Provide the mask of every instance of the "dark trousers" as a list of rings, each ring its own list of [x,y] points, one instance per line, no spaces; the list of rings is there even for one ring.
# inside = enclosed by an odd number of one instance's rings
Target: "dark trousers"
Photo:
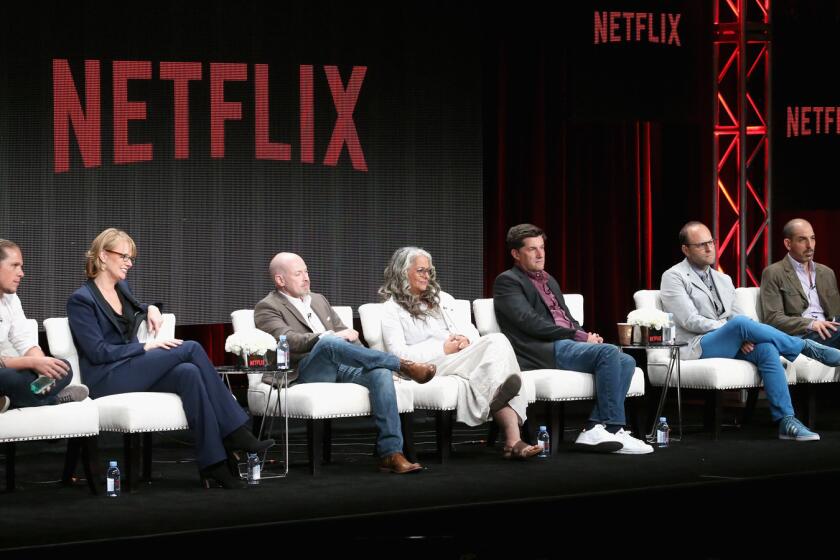
[[[49,392],[38,395],[31,392],[30,385],[40,374],[31,370],[18,370],[11,368],[1,368],[0,373],[0,395],[5,395],[10,399],[12,408],[21,408],[57,404],[56,395],[72,381],[73,373],[70,369],[63,378],[57,380]]]
[[[840,349],[840,328],[836,331],[832,331],[831,336],[827,339],[823,340],[817,331],[810,331],[804,335],[802,335],[802,339],[810,339],[830,347],[836,348]]]
[[[247,416],[225,385],[201,346],[193,341],[186,341],[175,349],[155,349],[129,360],[99,379],[85,379],[94,398],[129,392],[172,392],[181,397],[189,426],[195,432],[196,448],[196,460],[200,469],[225,460],[226,453],[221,440],[247,421]]]

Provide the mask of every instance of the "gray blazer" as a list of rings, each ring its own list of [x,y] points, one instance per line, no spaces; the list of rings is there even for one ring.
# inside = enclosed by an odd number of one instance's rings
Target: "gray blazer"
[[[282,294],[275,289],[255,306],[254,315],[255,326],[277,338],[281,335],[286,335],[289,346],[291,367],[296,368],[298,363],[307,355],[319,340],[319,335],[313,332],[306,321],[292,303]],[[338,331],[348,328],[344,325],[327,300],[322,294],[311,293],[311,308],[327,330]]]
[[[730,277],[711,268],[713,282],[724,307],[724,312],[721,319],[717,319],[711,292],[686,259],[663,272],[660,289],[660,296],[663,310],[672,313],[676,327],[676,342],[689,344],[681,352],[681,359],[696,359],[701,357],[702,350],[700,343],[702,336],[721,327],[733,316],[741,313],[736,309],[735,288]]]

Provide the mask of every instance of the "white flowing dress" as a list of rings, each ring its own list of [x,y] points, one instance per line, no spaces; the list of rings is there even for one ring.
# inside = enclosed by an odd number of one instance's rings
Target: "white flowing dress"
[[[454,298],[445,292],[440,292],[439,312],[431,316],[413,317],[408,311],[391,299],[385,302],[382,321],[383,342],[387,351],[403,359],[431,363],[437,366],[437,375],[455,376],[460,380],[456,416],[457,420],[471,426],[478,425],[490,419],[490,403],[500,385],[512,374],[520,374],[520,369],[513,349],[507,338],[502,334],[497,333],[481,336],[472,324],[459,321]],[[450,334],[465,335],[470,341],[470,345],[458,352],[446,355],[444,351],[444,342]],[[518,415],[521,424],[526,418],[527,402],[521,392],[507,403]]]

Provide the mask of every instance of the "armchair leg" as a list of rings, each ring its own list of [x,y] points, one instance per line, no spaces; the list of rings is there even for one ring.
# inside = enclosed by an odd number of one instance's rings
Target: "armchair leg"
[[[533,423],[527,418],[520,427],[519,433],[522,440],[529,444],[533,445],[536,441],[536,432]]]
[[[324,427],[323,426],[323,420],[315,419],[311,419],[307,421],[307,447],[309,458],[310,472],[313,476],[317,476],[320,472],[322,459]]]
[[[490,447],[494,446],[498,439],[499,431],[498,424],[492,420],[488,422],[487,446]]]
[[[6,461],[6,491],[11,492],[15,491],[15,466],[16,442],[7,442],[3,444],[3,449]]]
[[[708,391],[705,403],[705,426],[707,430],[711,430],[713,439],[718,441],[721,429],[722,405],[722,391],[716,390]]]
[[[447,410],[436,411],[436,438],[438,446],[438,454],[440,463],[443,464],[447,462],[450,456],[452,440],[452,415],[453,411]]]
[[[806,419],[807,425],[812,430],[816,428],[817,406],[817,386],[813,383],[802,384],[802,388],[805,392],[805,410],[803,411],[803,415]]]
[[[645,434],[645,420],[644,407],[641,402],[644,397],[634,397],[625,400],[625,403],[627,411],[627,417],[631,418],[633,422],[632,427],[633,432],[643,438]]]
[[[101,483],[103,476],[99,459],[98,446],[98,436],[84,438],[81,447],[82,464],[89,488],[92,494],[98,494],[97,488],[101,487]]]
[[[743,416],[741,423],[743,425],[750,423],[754,414],[759,394],[759,388],[755,387],[747,390],[748,394]]]
[[[140,433],[128,433],[123,436],[124,442],[124,462],[125,474],[123,478],[123,487],[126,493],[135,492],[138,485],[138,473],[140,465]]]
[[[76,466],[78,462],[81,450],[82,442],[82,438],[69,438],[67,444],[67,450],[65,454],[65,461],[62,476],[62,484],[67,485],[72,485]]]
[[[555,456],[562,441],[564,436],[564,413],[565,406],[563,402],[557,401],[551,401],[548,403],[549,413],[550,454],[550,456]]]
[[[400,414],[401,422],[401,427],[404,444],[403,445],[403,452],[407,459],[412,462],[416,462],[416,451],[414,437],[414,412],[408,412]]]
[[[145,432],[142,437],[142,473],[141,480],[150,484],[152,480],[152,451],[153,447],[152,440],[153,435],[152,432]]]
[[[323,437],[322,442],[323,450],[322,455],[324,463],[331,463],[331,453],[332,431],[332,420],[327,419],[323,421]]]

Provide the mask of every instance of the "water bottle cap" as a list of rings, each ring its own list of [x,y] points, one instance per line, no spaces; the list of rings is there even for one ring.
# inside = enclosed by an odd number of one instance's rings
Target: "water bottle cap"
[[[110,467],[117,467],[117,461],[115,460],[111,460],[109,464]]]
[[[542,425],[539,427],[540,431],[544,431],[546,430],[546,426]]]
[[[661,417],[659,418],[660,422],[666,422],[666,417]]]
[[[287,339],[286,335],[280,335],[279,340],[280,341],[285,341]]]

